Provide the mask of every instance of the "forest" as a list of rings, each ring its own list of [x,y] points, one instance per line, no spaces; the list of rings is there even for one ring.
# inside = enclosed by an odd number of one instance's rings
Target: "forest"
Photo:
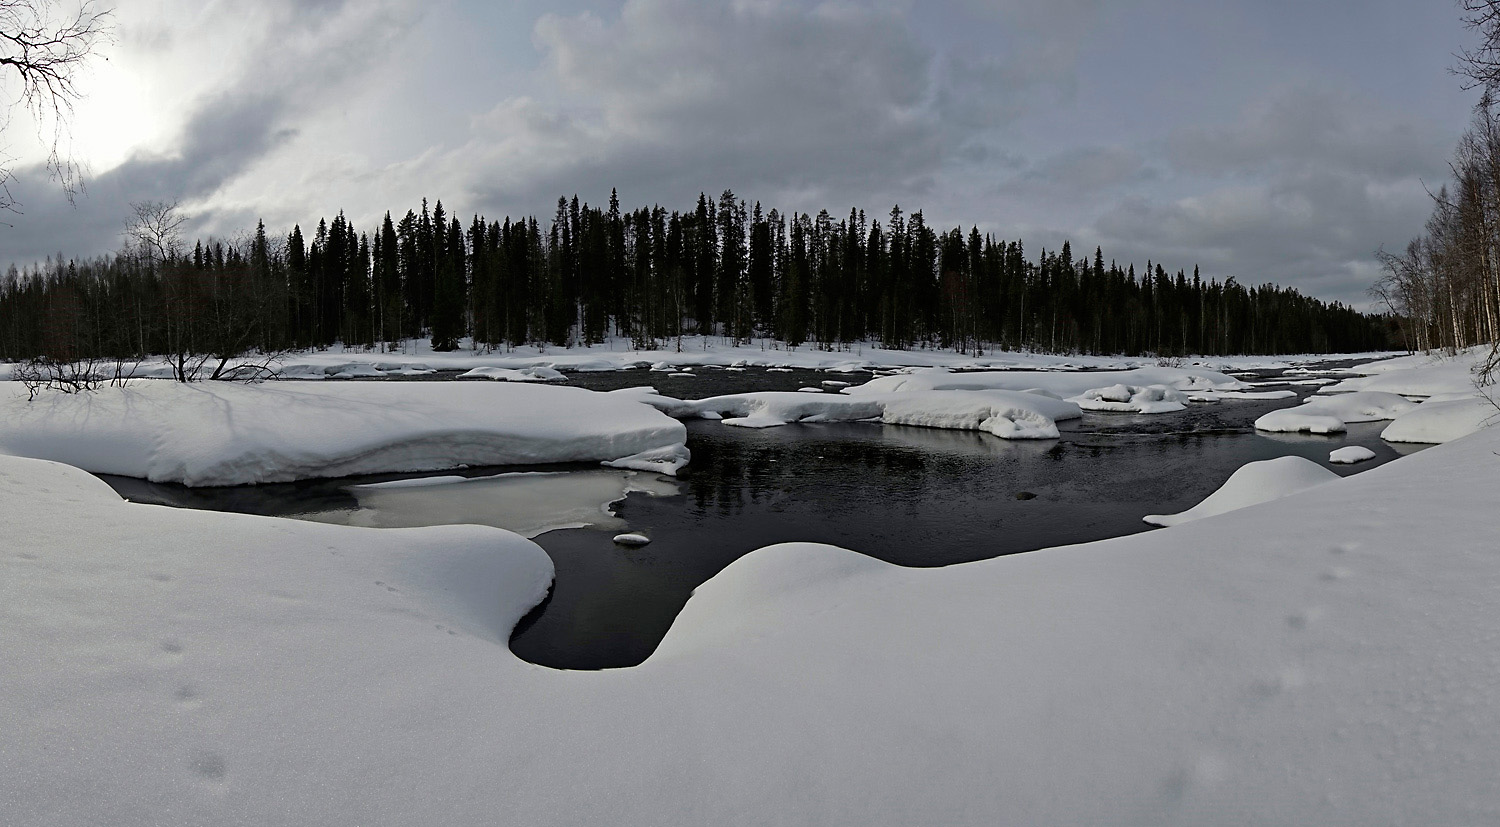
[[[1162,356],[1372,351],[1400,342],[1395,319],[1304,296],[1295,289],[1205,277],[1150,262],[1142,269],[1106,260],[1101,249],[1077,256],[1069,244],[1029,257],[1023,244],[960,228],[934,230],[920,213],[893,208],[882,220],[852,209],[846,217],[765,211],[725,191],[717,200],[701,194],[693,210],[669,212],[660,206],[623,211],[614,192],[604,208],[561,197],[550,220],[459,218],[438,201],[359,230],[342,214],[273,236],[262,223],[245,239],[203,239],[188,247],[180,232],[186,218],[174,203],[135,204],[120,252],[90,259],[55,257],[23,269],[12,264],[0,281],[0,358],[61,360],[195,354],[223,357],[314,348],[381,350],[403,340],[430,337],[434,349],[503,349],[524,345],[583,347],[621,336],[641,348],[680,346],[680,336],[704,333],[744,342],[766,336],[792,347],[838,348],[868,340],[890,348],[933,347],[979,354],[996,349]]]

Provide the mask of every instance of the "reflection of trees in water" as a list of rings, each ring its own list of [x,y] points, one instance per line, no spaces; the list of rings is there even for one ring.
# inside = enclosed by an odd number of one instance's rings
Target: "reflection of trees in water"
[[[744,432],[712,424],[692,435],[693,463],[686,482],[699,514],[735,515],[752,506],[779,512],[794,504],[802,510],[842,517],[877,500],[883,509],[914,513],[935,497],[947,498],[956,482],[974,479],[980,466],[1013,465],[1009,478],[1025,463],[1043,456],[1055,442],[1010,442],[979,432],[868,424],[790,426],[763,431]],[[979,473],[994,475],[993,468]]]

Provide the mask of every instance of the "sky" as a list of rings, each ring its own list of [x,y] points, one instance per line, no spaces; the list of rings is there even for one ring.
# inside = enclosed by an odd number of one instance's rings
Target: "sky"
[[[64,149],[85,169],[84,190],[70,203],[42,165],[47,129],[14,112],[0,139],[0,152],[11,158],[20,212],[0,215],[0,266],[117,250],[131,201],[179,201],[196,236],[244,237],[260,218],[274,235],[343,211],[361,230],[434,199],[458,216],[551,216],[560,194],[602,205],[616,187],[623,207],[657,204],[683,210],[726,189],[767,208],[846,216],[852,206],[883,219],[895,204],[943,229],[960,226],[1024,241],[1030,257],[1070,240],[1076,256],[1102,246],[1106,260],[1202,271],[1205,277],[1294,286],[1312,295],[1366,307],[1378,248],[1398,249],[1420,232],[1476,98],[1450,73],[1454,52],[1472,41],[1452,0],[951,0],[627,0],[623,2],[492,0],[117,0],[112,40],[84,73]]]

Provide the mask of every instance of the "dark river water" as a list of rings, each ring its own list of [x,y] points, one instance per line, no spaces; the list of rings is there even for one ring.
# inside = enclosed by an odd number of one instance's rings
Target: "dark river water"
[[[1379,441],[1384,422],[1350,426],[1349,433],[1330,437],[1258,434],[1250,425],[1259,415],[1298,399],[1193,404],[1184,412],[1158,415],[1086,414],[1082,420],[1062,423],[1059,440],[1006,441],[987,434],[865,423],[800,424],[752,431],[703,420],[688,422],[692,461],[676,481],[653,477],[613,507],[618,518],[595,527],[551,530],[534,538],[552,557],[558,573],[549,599],[520,623],[510,643],[515,654],[531,662],[559,668],[591,669],[637,665],[653,651],[694,589],[740,556],[768,544],[790,541],[824,541],[905,566],[939,566],[1152,530],[1140,520],[1146,514],[1180,512],[1200,502],[1244,463],[1288,455],[1304,456],[1348,476],[1416,449]],[[135,501],[353,523],[362,505],[349,486],[403,475],[377,477],[218,489],[195,489],[105,477],[121,494]],[[829,380],[863,382],[869,374],[700,370],[694,379],[638,370],[570,375],[568,383],[601,390],[649,384],[670,395],[687,398],[753,390],[792,390]],[[468,501],[434,520],[507,524],[493,516],[505,510],[485,503],[486,484],[464,483]],[[1328,452],[1343,445],[1361,445],[1376,451],[1377,459],[1352,466],[1329,465]],[[614,535],[626,529],[650,536],[650,545],[630,549],[613,543]],[[524,470],[583,470],[575,466],[528,469],[465,469],[463,475],[478,476]],[[497,484],[488,496],[504,498],[514,491]],[[394,524],[421,523],[423,516],[404,514]],[[1314,389],[1298,386],[1299,398]]]

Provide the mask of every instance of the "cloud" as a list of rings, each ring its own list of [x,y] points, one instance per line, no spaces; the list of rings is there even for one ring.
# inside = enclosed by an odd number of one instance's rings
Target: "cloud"
[[[1339,170],[1290,172],[1269,182],[1224,185],[1197,195],[1159,202],[1136,196],[1122,200],[1102,215],[1093,227],[1108,248],[1130,256],[1150,256],[1185,267],[1202,264],[1206,273],[1221,278],[1233,275],[1246,284],[1270,282],[1295,285],[1307,292],[1363,306],[1370,281],[1368,265],[1376,248],[1410,234],[1430,209],[1430,200],[1415,177],[1389,185],[1371,177]]]
[[[10,260],[25,263],[62,251],[69,255],[93,255],[115,247],[130,202],[154,200],[181,201],[189,213],[198,213],[191,231],[232,232],[245,228],[226,225],[211,207],[201,210],[218,190],[294,136],[298,117],[319,99],[307,96],[307,78],[318,78],[318,91],[333,95],[373,57],[372,48],[397,35],[412,13],[410,3],[320,2],[311,21],[298,15],[307,8],[292,0],[257,5],[255,14],[242,20],[246,27],[232,33],[238,50],[224,59],[242,67],[226,84],[193,102],[171,145],[158,149],[138,149],[120,164],[86,181],[86,190],[70,206],[37,164],[17,169],[14,190],[24,213],[7,218],[12,228],[0,228]],[[154,43],[182,43],[182,35],[147,29],[140,36]]]
[[[945,169],[982,164],[1003,170],[1017,156],[982,140],[985,131],[1014,117],[1028,88],[1065,74],[1072,64],[1059,56],[1039,67],[1034,49],[1014,49],[1015,57],[974,60],[936,50],[914,31],[909,4],[767,0],[709,3],[680,0],[628,0],[617,17],[544,15],[535,25],[533,41],[541,53],[541,85],[555,95],[512,97],[480,120],[482,133],[446,158],[429,159],[424,175],[437,180],[462,157],[471,201],[486,209],[542,210],[558,194],[582,191],[598,198],[616,185],[629,200],[643,199],[687,203],[700,191],[725,186],[795,210],[839,207],[842,202],[883,204],[934,195]],[[1040,33],[1014,41],[1043,44],[1073,37],[1060,28],[1055,37]]]
[[[1307,85],[1281,89],[1249,104],[1235,123],[1225,126],[1192,127],[1179,130],[1168,138],[1168,157],[1183,172],[1212,176],[1249,175],[1318,169],[1337,169],[1388,182],[1411,177],[1444,177],[1448,171],[1441,163],[1451,150],[1451,137],[1443,130],[1347,92]]]
[[[1119,146],[1084,146],[1063,151],[1026,166],[1015,175],[995,187],[997,193],[1016,197],[1043,198],[1070,203],[1090,197],[1097,197],[1124,185],[1154,180],[1158,175],[1142,153],[1132,148]]]

